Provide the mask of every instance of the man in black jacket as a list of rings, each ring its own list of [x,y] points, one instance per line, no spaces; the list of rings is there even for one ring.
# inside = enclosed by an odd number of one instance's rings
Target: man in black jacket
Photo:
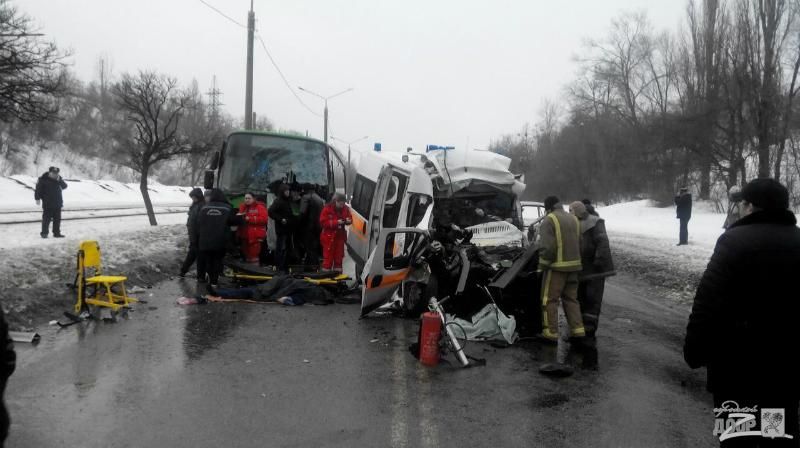
[[[289,185],[281,184],[278,188],[277,196],[273,201],[268,210],[268,215],[275,223],[276,243],[275,254],[277,269],[282,272],[287,270],[287,246],[293,230],[294,222],[294,215],[292,209],[290,196],[291,196]]]
[[[7,382],[9,378],[14,371],[16,366],[16,355],[13,344],[8,332],[8,327],[4,317],[2,307],[0,307],[0,340],[2,340],[0,350],[0,446],[3,446],[8,434],[10,423],[10,418],[3,399]]]
[[[59,174],[60,170],[56,167],[50,167],[48,171],[41,176],[38,180],[35,189],[35,198],[37,206],[41,203],[43,210],[41,234],[41,238],[47,238],[49,231],[50,222],[53,221],[53,235],[57,238],[64,238],[60,231],[61,215],[61,211],[63,204],[62,190],[67,188],[67,185]]]
[[[584,203],[575,201],[569,205],[570,211],[579,219],[581,235],[581,260],[582,270],[579,276],[578,297],[586,335],[585,343],[591,345],[595,343],[595,336],[598,326],[604,292],[605,278],[616,274],[614,269],[608,236],[605,229],[604,220],[590,213]]]
[[[687,187],[683,187],[675,197],[674,200],[676,207],[676,216],[680,222],[679,242],[677,245],[688,245],[688,223],[691,217],[692,207],[692,197]]]
[[[199,188],[193,188],[189,195],[193,202],[188,211],[187,228],[189,239],[189,248],[188,253],[181,267],[179,275],[182,279],[197,258],[198,250],[198,239],[196,231],[196,220],[199,212],[204,203],[204,198],[203,191]],[[198,281],[206,275],[198,273]]]
[[[199,209],[196,220],[196,234],[198,253],[198,276],[202,277],[207,272],[209,284],[213,287],[218,284],[218,278],[223,269],[223,261],[228,241],[230,226],[238,224],[237,217],[222,191],[218,189],[212,189],[209,196],[209,201]]]
[[[796,279],[800,262],[800,235],[795,216],[789,209],[788,192],[779,182],[768,178],[752,180],[742,191],[742,205],[743,217],[731,225],[720,237],[698,287],[688,325],[684,348],[685,360],[691,368],[707,367],[707,389],[713,393],[715,409],[715,434],[720,435],[722,446],[735,445],[755,446],[786,445],[796,447],[800,444],[800,428],[798,424],[798,400],[800,396],[800,367],[795,356],[800,345],[796,324],[800,309],[796,290],[791,283]],[[777,437],[770,439],[754,436],[728,438],[722,434],[728,426],[725,420],[731,408],[749,408],[758,407],[753,413],[762,433],[777,433],[779,424],[791,438]],[[754,424],[749,431],[758,431]],[[783,410],[779,416],[774,409]]]

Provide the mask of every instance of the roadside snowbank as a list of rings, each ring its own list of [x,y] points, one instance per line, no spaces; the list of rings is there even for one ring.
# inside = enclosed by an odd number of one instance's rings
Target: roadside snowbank
[[[74,304],[76,293],[66,285],[73,282],[76,272],[76,255],[80,237],[60,240],[48,239],[47,245],[32,245],[0,250],[0,288],[2,305],[14,329],[39,325],[48,319],[56,319]],[[106,233],[92,236],[98,239],[102,253],[104,271],[110,274],[122,274],[128,276],[127,286],[150,284],[169,275],[176,274],[186,246],[186,230],[184,225],[164,225],[152,227],[138,217],[114,219],[114,229]],[[178,214],[182,218],[185,222],[185,214]]]
[[[724,231],[725,214],[713,212],[711,205],[705,202],[695,202],[689,226],[689,245],[677,246],[679,226],[674,207],[658,208],[648,199],[598,208],[598,212],[605,221],[617,270],[629,273],[663,290],[658,294],[685,305],[691,304],[698,282],[707,265],[718,238]]]
[[[125,183],[109,180],[88,180],[70,179],[64,178],[69,187],[63,191],[65,210],[74,209],[121,207],[143,207],[143,200],[137,183]],[[42,209],[35,204],[34,195],[37,177],[23,175],[15,175],[8,177],[0,177],[0,211],[33,211]],[[188,205],[191,200],[187,197],[192,187],[167,186],[151,182],[149,189],[152,202],[157,206],[167,206]]]

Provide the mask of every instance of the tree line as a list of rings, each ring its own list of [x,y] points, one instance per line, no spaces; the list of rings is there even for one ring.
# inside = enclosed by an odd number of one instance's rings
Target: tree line
[[[789,187],[794,205],[800,204],[800,120],[796,98],[800,85],[797,74],[800,67],[800,0],[689,0],[684,20],[678,30],[655,30],[644,13],[625,13],[614,19],[604,37],[587,40],[575,60],[580,69],[558,102],[546,101],[535,125],[525,125],[521,132],[503,136],[492,143],[491,150],[509,155],[526,175],[527,196],[540,199],[552,192],[572,199],[588,197],[605,202],[646,197],[668,202],[679,186],[689,186],[701,198],[724,203],[729,190],[755,177],[774,177]]]

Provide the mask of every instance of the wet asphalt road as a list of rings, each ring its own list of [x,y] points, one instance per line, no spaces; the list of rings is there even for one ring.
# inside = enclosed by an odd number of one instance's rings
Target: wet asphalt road
[[[704,373],[687,370],[680,353],[687,311],[664,308],[631,292],[624,280],[615,279],[608,285],[599,335],[599,371],[580,369],[582,355],[562,344],[561,354],[577,367],[573,377],[553,380],[538,373],[539,365],[556,357],[554,348],[527,341],[503,350],[484,344],[469,343],[467,354],[488,360],[485,367],[462,369],[446,362],[431,370],[420,365],[407,350],[416,339],[417,322],[379,315],[358,320],[358,305],[285,307],[280,305],[226,304],[177,306],[174,299],[195,287],[186,281],[168,281],[139,296],[147,301],[118,323],[89,322],[64,329],[45,328],[39,345],[17,344],[19,363],[7,387],[6,400],[13,419],[7,446],[449,446],[718,446],[711,433],[710,397],[703,389]]]

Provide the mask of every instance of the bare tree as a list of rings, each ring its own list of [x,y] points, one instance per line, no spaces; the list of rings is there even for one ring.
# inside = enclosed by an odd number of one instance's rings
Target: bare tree
[[[64,58],[68,55],[59,51],[54,43],[44,42],[33,27],[30,18],[20,13],[6,0],[0,0],[0,121],[9,122],[15,119],[26,122],[57,119],[59,112],[57,98],[66,94],[67,88]]]
[[[179,89],[174,78],[148,71],[141,71],[136,75],[124,74],[119,81],[112,86],[112,93],[131,126],[120,135],[120,143],[131,167],[140,174],[140,188],[151,225],[157,225],[148,189],[148,178],[151,168],[160,162],[169,160],[176,156],[192,152],[191,146],[185,144],[185,139],[179,134],[180,124],[189,100],[187,94]]]

